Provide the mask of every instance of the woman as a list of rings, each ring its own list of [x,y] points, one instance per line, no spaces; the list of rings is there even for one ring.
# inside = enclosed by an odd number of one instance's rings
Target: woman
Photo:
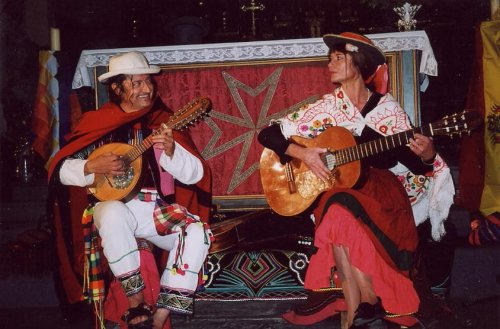
[[[306,277],[305,288],[311,291],[308,301],[285,318],[292,322],[304,324],[308,321],[315,322],[327,316],[324,312],[328,305],[338,304],[326,312],[337,311],[340,300],[333,298],[326,288],[332,287],[333,275],[339,276],[347,309],[347,320],[350,328],[384,328],[387,324],[382,320],[387,312],[398,314],[414,313],[418,310],[419,300],[409,276],[412,255],[417,245],[417,232],[409,198],[399,179],[388,170],[399,162],[415,174],[432,173],[434,169],[445,166],[436,151],[431,139],[417,133],[408,145],[369,158],[363,165],[362,179],[351,189],[334,188],[320,196],[314,211],[314,218],[316,223],[315,244],[317,251],[311,258]],[[314,174],[327,183],[332,174],[319,157],[328,149],[313,147],[303,147],[288,140],[293,134],[313,138],[331,126],[342,126],[349,130],[363,142],[411,129],[411,124],[406,113],[391,95],[387,92],[387,68],[384,54],[367,38],[358,34],[346,32],[338,35],[326,35],[323,39],[329,49],[329,68],[332,83],[337,85],[332,93],[267,127],[259,135],[260,143],[277,153],[283,163],[294,158],[303,161]],[[302,316],[311,316],[312,320],[299,319]]]

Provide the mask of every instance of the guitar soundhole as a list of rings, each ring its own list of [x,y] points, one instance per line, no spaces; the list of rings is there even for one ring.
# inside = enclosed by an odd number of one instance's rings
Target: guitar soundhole
[[[125,174],[113,176],[113,187],[117,189],[125,189],[129,187],[134,177],[134,168],[130,166],[127,170]]]

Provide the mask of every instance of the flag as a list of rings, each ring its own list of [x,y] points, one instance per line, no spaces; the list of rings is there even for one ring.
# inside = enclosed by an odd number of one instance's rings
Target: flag
[[[483,47],[483,55],[482,59],[483,67],[485,122],[485,131],[484,140],[485,150],[484,187],[482,195],[480,209],[483,214],[489,215],[500,211],[500,57],[500,45],[498,42],[500,34],[500,20],[481,23],[481,32]]]
[[[500,20],[483,22],[476,28],[476,44],[475,57],[467,99],[466,109],[479,112],[485,119],[484,129],[474,132],[469,136],[465,136],[462,140],[459,167],[459,197],[456,203],[470,211],[480,210],[483,214],[488,215],[500,210],[500,77],[500,49],[498,45],[498,39],[500,28]]]
[[[58,71],[58,64],[53,51],[43,50],[39,52],[39,77],[36,96],[33,109],[31,129],[34,136],[32,146],[34,150],[47,162],[59,149],[59,84],[55,77]]]

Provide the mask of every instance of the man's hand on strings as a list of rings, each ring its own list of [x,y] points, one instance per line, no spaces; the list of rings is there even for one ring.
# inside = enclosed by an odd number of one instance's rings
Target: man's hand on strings
[[[173,130],[169,128],[167,128],[161,133],[155,134],[157,135],[152,135],[153,147],[159,149],[164,150],[165,154],[170,157],[172,157],[174,153],[175,149],[175,143],[173,135]]]
[[[93,173],[97,174],[114,175],[121,175],[125,174],[125,164],[123,160],[120,155],[115,154],[111,152],[109,152],[101,155],[92,160],[88,160],[85,164],[84,169],[85,174],[89,174]]]

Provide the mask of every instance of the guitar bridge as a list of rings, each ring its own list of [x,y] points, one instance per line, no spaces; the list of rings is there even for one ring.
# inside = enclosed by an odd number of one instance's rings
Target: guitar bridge
[[[292,166],[289,161],[288,163],[285,164],[285,172],[288,185],[289,193],[292,194],[297,192],[297,188],[295,182],[295,177],[293,171]]]
[[[331,174],[329,178],[329,183],[330,181],[332,187],[333,186],[336,184],[336,179],[338,175],[338,168],[334,168],[331,172]]]

